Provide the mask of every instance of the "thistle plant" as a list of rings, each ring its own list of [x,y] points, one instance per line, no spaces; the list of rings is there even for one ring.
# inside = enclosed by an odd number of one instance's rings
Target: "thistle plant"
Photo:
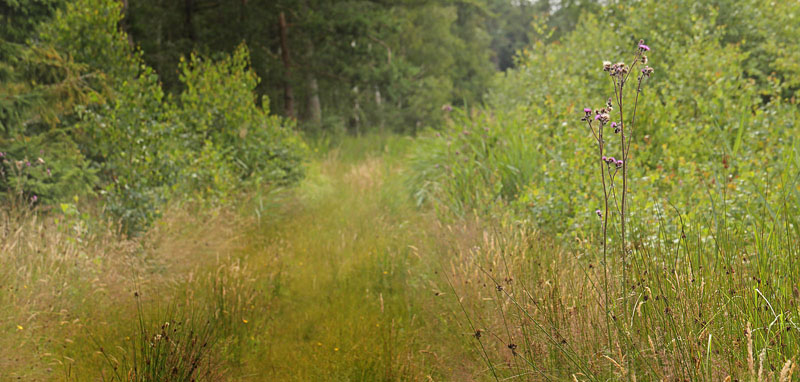
[[[603,207],[595,212],[602,221],[602,248],[606,312],[609,317],[608,246],[608,233],[610,212],[616,213],[620,233],[619,246],[622,260],[623,288],[627,283],[628,252],[626,241],[628,172],[631,143],[634,136],[638,103],[643,84],[653,73],[653,69],[648,66],[647,52],[651,49],[640,40],[635,50],[633,60],[630,65],[620,62],[613,64],[608,61],[603,62],[603,71],[608,73],[613,85],[613,95],[608,97],[604,106],[596,109],[585,108],[582,119],[587,125],[597,145],[599,169],[603,195]],[[626,115],[625,89],[635,72],[636,86],[632,110]],[[617,151],[618,158],[608,155],[613,151]],[[617,193],[617,186],[621,186],[621,190]]]

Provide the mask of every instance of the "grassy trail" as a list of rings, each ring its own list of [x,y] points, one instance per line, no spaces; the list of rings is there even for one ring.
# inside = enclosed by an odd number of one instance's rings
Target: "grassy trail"
[[[471,236],[442,224],[434,214],[414,207],[403,184],[403,154],[392,151],[404,142],[378,143],[361,137],[312,160],[302,184],[240,202],[239,210],[178,207],[168,211],[143,240],[122,241],[116,234],[92,228],[77,213],[58,219],[41,215],[9,215],[0,220],[0,304],[0,369],[0,379],[85,381],[163,379],[167,377],[143,371],[149,363],[142,358],[156,349],[178,361],[192,358],[176,344],[189,343],[203,332],[212,344],[198,376],[207,380],[345,381],[470,380],[483,368],[469,350],[469,330],[460,327],[451,293],[440,276],[442,264],[460,246],[468,245]],[[163,339],[165,323],[172,323],[171,341]]]
[[[344,159],[335,151],[312,164],[309,176],[298,188],[295,196],[281,207],[281,211],[254,232],[245,263],[262,261],[267,257],[277,256],[280,270],[273,278],[273,297],[269,310],[251,340],[263,345],[245,347],[256,351],[243,366],[243,375],[260,381],[267,374],[271,380],[344,380],[357,381],[450,379],[444,375],[458,372],[444,367],[453,364],[444,353],[456,355],[461,349],[450,337],[457,334],[437,329],[436,321],[441,319],[434,309],[439,302],[436,273],[442,248],[437,241],[435,218],[413,207],[400,183],[402,166],[374,156],[353,160]],[[449,343],[446,352],[438,344]]]

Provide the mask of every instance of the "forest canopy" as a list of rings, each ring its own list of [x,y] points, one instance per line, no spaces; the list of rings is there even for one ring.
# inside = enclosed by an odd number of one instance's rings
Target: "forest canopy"
[[[85,195],[104,197],[107,211],[132,233],[144,228],[159,214],[160,205],[180,194],[185,199],[215,200],[228,198],[238,183],[288,184],[301,178],[304,146],[297,132],[332,134],[378,131],[413,132],[442,123],[445,108],[480,104],[494,73],[514,66],[514,53],[535,38],[554,37],[539,35],[548,22],[557,31],[570,29],[577,19],[580,2],[568,2],[556,8],[546,2],[470,1],[302,1],[244,0],[237,2],[205,0],[166,1],[66,0],[0,1],[0,133],[0,147],[5,158],[0,186],[8,191],[6,201],[49,205]]]

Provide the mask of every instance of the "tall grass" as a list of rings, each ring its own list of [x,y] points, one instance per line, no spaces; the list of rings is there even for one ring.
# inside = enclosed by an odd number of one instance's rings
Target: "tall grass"
[[[59,211],[5,212],[1,246],[3,322],[0,345],[15,351],[0,354],[0,379],[83,380],[389,380],[464,380],[480,373],[483,366],[470,352],[448,290],[440,281],[444,258],[475,243],[475,223],[442,224],[432,212],[420,210],[406,197],[404,156],[410,141],[400,137],[364,137],[322,146],[309,165],[308,176],[297,188],[245,193],[236,208],[201,210],[189,203],[171,207],[145,236],[126,241],[74,205]]]
[[[664,228],[655,228],[661,237],[657,243],[649,243],[639,238],[632,239],[630,284],[623,286],[621,268],[611,268],[613,301],[609,323],[605,311],[603,273],[597,253],[583,253],[570,250],[510,219],[487,231],[481,245],[458,254],[450,271],[451,282],[469,320],[481,334],[474,336],[486,350],[487,366],[497,371],[498,379],[513,377],[524,380],[623,380],[722,380],[728,377],[740,380],[789,380],[788,371],[781,377],[779,371],[787,364],[791,366],[799,351],[797,305],[800,298],[797,291],[799,270],[793,258],[800,238],[795,231],[778,231],[797,224],[795,217],[748,229],[734,222],[711,232],[716,242],[704,242],[703,227],[690,228],[685,225],[678,236],[669,235]],[[671,218],[661,217],[660,225],[681,224],[676,211]],[[761,378],[753,375],[753,364],[766,370]],[[613,328],[609,339],[606,323]],[[653,227],[638,227],[642,232]]]
[[[661,37],[665,53],[653,53],[659,63],[652,91],[645,91],[632,142],[616,139],[606,124],[606,137],[578,128],[577,119],[596,115],[575,110],[576,104],[595,92],[602,100],[607,89],[594,83],[608,79],[578,73],[585,60],[600,72],[598,61],[618,51],[621,37],[590,16],[560,44],[542,45],[520,57],[521,66],[501,79],[487,109],[480,111],[453,111],[445,128],[422,139],[412,160],[412,189],[417,200],[444,211],[447,219],[462,219],[478,213],[484,233],[481,245],[457,252],[446,278],[459,302],[462,320],[472,336],[476,354],[485,362],[487,380],[790,380],[796,355],[800,353],[798,316],[800,270],[794,260],[797,253],[800,162],[795,125],[799,114],[795,101],[773,97],[770,103],[754,99],[754,83],[744,78],[742,53],[734,46],[719,44],[717,35],[697,35],[681,44],[694,30]],[[624,165],[603,168],[604,179],[595,173],[604,148],[620,147]],[[632,7],[634,29],[647,33],[645,20],[664,9]],[[602,149],[585,144],[594,136]],[[705,22],[701,16],[693,21],[700,30]]]
[[[136,380],[189,380],[215,380],[224,373],[229,354],[224,353],[246,329],[241,321],[245,299],[258,296],[242,285],[253,277],[236,264],[240,246],[237,233],[251,218],[239,218],[221,210],[198,213],[189,208],[171,210],[145,238],[125,239],[88,213],[79,213],[77,205],[62,205],[62,211],[46,213],[28,209],[3,209],[0,224],[0,279],[3,285],[0,296],[3,306],[1,345],[4,350],[0,360],[0,378],[87,380],[99,379]],[[267,270],[258,276],[266,286],[275,272]]]

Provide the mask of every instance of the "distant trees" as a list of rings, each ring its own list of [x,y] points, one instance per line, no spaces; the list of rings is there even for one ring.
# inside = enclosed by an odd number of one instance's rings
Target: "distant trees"
[[[557,10],[547,1],[501,0],[454,0],[438,1],[400,0],[243,0],[232,2],[213,0],[186,0],[182,2],[158,0],[131,1],[128,17],[133,38],[143,51],[145,60],[157,70],[168,92],[178,91],[180,86],[174,67],[179,57],[194,51],[212,55],[217,52],[228,52],[243,41],[250,47],[253,66],[262,79],[257,91],[270,97],[273,109],[300,120],[306,128],[357,132],[372,128],[412,132],[423,126],[434,125],[442,119],[441,107],[446,104],[478,104],[494,72],[512,67],[515,51],[527,45],[532,31],[531,23],[538,15],[543,21],[552,10],[559,16],[567,9],[576,15],[562,19],[576,21],[580,2],[571,1]],[[569,21],[559,21],[559,28],[568,27]]]
[[[250,50],[252,68],[261,79],[256,92],[269,98],[271,110],[300,121],[303,128],[312,131],[345,131],[356,132],[373,129],[413,132],[423,126],[434,126],[442,121],[444,105],[479,104],[495,72],[515,67],[516,51],[530,45],[533,38],[556,39],[574,26],[581,12],[599,7],[594,0],[452,0],[433,1],[413,0],[178,0],[117,0],[124,15],[116,27],[125,34],[129,46],[140,48],[143,60],[156,71],[167,94],[178,94],[183,87],[176,68],[180,58],[196,52],[206,57],[232,53],[243,41]],[[35,30],[38,24],[51,18],[56,10],[65,7],[66,0],[0,0],[0,39],[0,62],[7,63],[14,45],[36,37]],[[0,65],[0,79],[10,76],[7,66]]]

